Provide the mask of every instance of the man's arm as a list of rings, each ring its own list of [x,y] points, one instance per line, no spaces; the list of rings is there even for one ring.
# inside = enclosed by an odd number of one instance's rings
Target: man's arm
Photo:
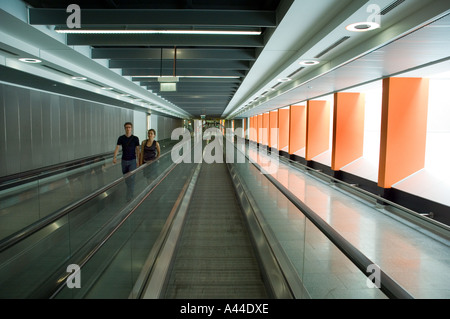
[[[140,145],[139,145],[135,148],[137,163],[137,167],[141,166],[140,165]]]
[[[116,145],[116,147],[114,153],[113,160],[113,164],[116,164],[116,157],[119,150],[119,145]]]

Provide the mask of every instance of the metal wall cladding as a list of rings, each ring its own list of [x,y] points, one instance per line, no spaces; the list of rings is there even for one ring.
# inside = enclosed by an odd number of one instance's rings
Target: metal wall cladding
[[[164,118],[160,116],[157,116],[156,125],[157,125],[158,139],[164,139],[165,137],[164,127],[165,125]]]
[[[165,134],[166,138],[170,138],[173,130],[180,127],[183,127],[183,121],[180,119],[176,119],[170,118],[167,120],[169,120],[166,126],[166,130]]]
[[[4,86],[0,85],[0,140],[0,176],[4,175],[6,171],[6,124],[5,126],[6,117],[4,104],[5,96],[4,90]]]
[[[113,151],[118,137],[124,133],[123,123],[133,120],[133,110],[130,110],[41,91],[0,83],[0,134],[2,140],[0,144],[0,176],[5,176],[98,154]]]
[[[155,129],[157,133],[156,139],[159,140],[171,139],[171,135],[173,130],[175,130],[175,129],[183,126],[183,121],[182,119],[178,119],[165,117],[158,115],[152,114],[151,117],[151,128]]]

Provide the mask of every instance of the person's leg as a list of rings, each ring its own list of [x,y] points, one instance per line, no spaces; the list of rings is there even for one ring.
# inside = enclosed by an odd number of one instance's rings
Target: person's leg
[[[136,160],[131,160],[133,161],[129,161],[129,170],[130,172],[136,169],[137,168],[137,164]]]
[[[130,198],[134,197],[134,188],[135,178],[135,174],[132,174],[134,175],[128,177],[129,181]],[[134,171],[137,167],[137,165],[136,160],[131,160],[129,164],[129,172]]]
[[[134,186],[131,179],[131,176],[127,176],[129,177],[125,177],[125,181],[127,188],[126,196],[126,200],[129,201],[132,199],[134,190]],[[122,172],[124,175],[131,171],[130,166],[130,165],[132,161],[122,160]]]
[[[123,160],[121,161],[122,173],[125,174],[128,172],[128,161]]]

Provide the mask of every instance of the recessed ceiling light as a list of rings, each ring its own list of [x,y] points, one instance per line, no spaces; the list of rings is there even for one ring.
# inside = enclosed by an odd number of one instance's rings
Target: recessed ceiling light
[[[277,79],[277,81],[282,82],[286,82],[291,81],[291,79],[286,77],[287,78],[281,78]]]
[[[102,87],[103,90],[113,90],[113,88],[111,87]]]
[[[129,94],[121,94],[121,96],[125,97],[129,97],[131,95]]]
[[[38,59],[32,58],[19,58],[20,61],[27,63],[41,63],[42,61]]]
[[[313,60],[303,60],[305,61],[300,61],[299,64],[304,66],[315,65],[320,63],[319,61]]]
[[[349,31],[356,32],[364,32],[379,28],[381,26],[377,23],[373,22],[357,22],[359,23],[354,23],[347,26],[346,25],[346,29]]]
[[[72,79],[74,80],[76,80],[83,81],[88,79],[85,77],[77,76],[73,76]]]

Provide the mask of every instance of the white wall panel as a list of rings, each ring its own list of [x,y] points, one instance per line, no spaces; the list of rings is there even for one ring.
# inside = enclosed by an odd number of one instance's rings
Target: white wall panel
[[[146,120],[146,115],[148,115],[144,112],[137,111],[133,111],[133,134],[138,137],[140,142],[147,138],[146,127],[147,127]]]

